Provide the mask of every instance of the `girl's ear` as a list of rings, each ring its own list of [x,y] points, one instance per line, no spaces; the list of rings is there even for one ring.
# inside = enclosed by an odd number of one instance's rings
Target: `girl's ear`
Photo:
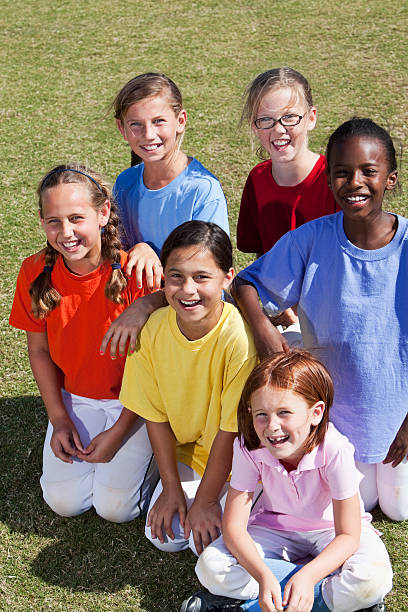
[[[116,124],[119,131],[125,140],[127,141],[127,138],[122,120],[118,119],[116,119]]]
[[[231,283],[234,277],[235,273],[234,268],[231,267],[227,273],[226,272],[223,284],[223,289],[226,290],[227,290]]]
[[[311,424],[317,426],[321,421],[322,420],[325,408],[325,405],[323,401],[317,401],[310,409],[312,413],[311,422]]]
[[[103,205],[99,212],[99,226],[102,227],[106,226],[109,220],[111,207],[111,204],[109,200],[106,200]]]
[[[392,172],[391,172],[388,177],[387,182],[385,189],[390,190],[394,189],[397,184],[398,180],[398,171],[396,170]]]
[[[182,109],[179,114],[177,118],[177,124],[176,133],[179,134],[183,133],[185,129],[187,120],[187,115],[186,110]]]
[[[317,111],[316,107],[312,107],[308,112],[307,129],[309,131],[313,130],[316,124],[317,118]]]

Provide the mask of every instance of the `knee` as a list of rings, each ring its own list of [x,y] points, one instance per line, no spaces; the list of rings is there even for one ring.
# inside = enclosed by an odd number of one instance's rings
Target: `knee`
[[[58,515],[64,517],[72,517],[80,515],[90,509],[92,505],[91,500],[91,496],[84,497],[77,491],[65,486],[61,488],[60,483],[42,483],[43,497],[48,506]]]
[[[225,556],[216,548],[210,545],[211,546],[206,547],[199,557],[196,566],[195,571],[200,583],[212,593],[217,593],[221,584],[225,585],[227,575],[225,571],[226,567]]]
[[[180,539],[176,537],[172,540],[166,535],[164,535],[164,541],[162,542],[157,538],[152,538],[150,527],[145,526],[145,535],[150,542],[159,550],[165,552],[179,552],[187,548],[189,544],[188,540]]]
[[[360,575],[360,579],[355,586],[356,590],[354,594],[359,605],[363,608],[367,608],[381,601],[392,588],[392,580],[393,574],[390,562],[386,559],[366,563],[364,568]]]
[[[109,489],[103,490],[99,487],[94,489],[93,500],[93,505],[98,516],[110,522],[117,523],[122,523],[129,522],[140,515],[140,509],[137,503],[129,496],[128,492],[124,492],[119,490]]]
[[[384,498],[380,500],[379,504],[382,511],[387,517],[394,521],[403,521],[408,520],[408,503],[401,503],[399,499],[398,488],[394,493],[393,497],[389,496]]]

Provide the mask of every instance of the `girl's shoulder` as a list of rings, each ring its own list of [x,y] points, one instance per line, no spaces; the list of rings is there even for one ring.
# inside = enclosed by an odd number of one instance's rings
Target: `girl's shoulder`
[[[22,273],[29,277],[36,278],[43,269],[45,264],[45,247],[43,249],[34,254],[27,257],[23,261],[20,270],[20,274]]]
[[[354,447],[347,437],[344,435],[330,422],[328,425],[327,431],[323,442],[319,445],[318,450],[324,457],[326,463],[330,463],[332,460],[340,455],[350,456],[354,456]]]
[[[114,189],[115,193],[119,190],[128,189],[140,181],[140,178],[143,174],[143,170],[144,166],[143,162],[137,165],[127,168],[118,175],[115,182]]]

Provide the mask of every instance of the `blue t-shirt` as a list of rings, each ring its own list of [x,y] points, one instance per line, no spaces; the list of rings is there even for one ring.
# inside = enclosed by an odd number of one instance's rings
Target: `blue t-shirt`
[[[254,284],[266,310],[275,313],[297,304],[304,346],[325,364],[333,377],[335,389],[334,405],[331,410],[331,419],[338,430],[348,437],[356,449],[356,460],[368,463],[378,463],[384,459],[397,432],[407,414],[408,398],[408,220],[397,215],[398,227],[393,240],[381,249],[363,251],[348,240],[343,230],[343,212],[310,222],[282,237],[271,250],[238,275]]]
[[[176,178],[163,188],[156,190],[147,189],[143,182],[144,163],[127,169],[118,176],[114,186],[114,195],[119,207],[119,212],[123,226],[124,234],[122,241],[124,249],[128,249],[140,242],[146,242],[159,254],[165,240],[172,230],[184,222],[194,219],[213,222],[217,224],[229,233],[227,206],[226,200],[219,182],[199,161],[193,158],[187,167]]]

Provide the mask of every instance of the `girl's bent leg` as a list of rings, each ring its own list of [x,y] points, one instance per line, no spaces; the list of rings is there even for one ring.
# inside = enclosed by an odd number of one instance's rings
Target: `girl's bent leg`
[[[44,499],[53,511],[62,516],[76,516],[90,509],[93,504],[94,465],[74,458],[72,464],[66,463],[56,457],[50,447],[50,442],[53,430],[52,426],[49,422],[43,450],[43,471],[40,481]],[[66,409],[77,429],[83,445],[87,446],[93,437],[105,429],[106,417],[104,411],[99,409],[94,400],[74,395],[62,390],[62,395]]]
[[[237,561],[226,547],[221,536],[217,541],[206,548],[199,558],[196,567],[196,573],[200,581],[211,593],[228,597],[234,599],[253,600],[242,605],[244,610],[248,609],[252,612],[256,612],[261,610],[257,601],[259,593],[259,586],[257,582]],[[298,571],[302,566],[282,559],[279,552],[280,546],[276,546],[276,552],[269,550],[265,553],[261,542],[268,538],[268,531],[273,535],[274,531],[250,526],[249,530],[260,555],[280,584],[283,596],[283,590],[290,577]],[[321,592],[321,580],[315,587],[315,599],[313,611],[330,612],[324,601]]]
[[[364,504],[365,510],[369,512],[377,505],[379,500],[377,484],[377,464],[369,464],[356,461],[356,466],[358,470],[363,476],[363,478],[360,483],[360,494]]]
[[[389,518],[395,521],[402,521],[408,519],[408,461],[406,457],[399,465],[394,468],[389,464],[377,463],[377,483],[380,508]]]
[[[174,535],[173,540],[163,532],[164,540],[162,544],[158,538],[152,538],[150,528],[146,524],[145,531],[145,535],[157,549],[167,552],[178,552],[189,547],[189,539],[184,538],[184,531],[180,523],[178,514],[175,514],[172,521],[172,528]],[[186,498],[187,510],[191,507],[196,493],[201,481],[201,476],[191,468],[180,462],[177,465],[183,491]],[[160,479],[155,489],[149,507],[148,514],[162,491],[162,484]]]
[[[322,588],[323,597],[329,609],[338,612],[348,612],[368,608],[381,601],[392,588],[392,570],[388,554],[384,545],[374,529],[367,525],[363,525],[360,540],[360,546],[356,553],[346,560],[342,567],[323,581]],[[323,541],[319,547],[324,549]]]
[[[183,529],[180,523],[178,514],[173,516],[172,524],[172,528],[174,535],[174,541],[164,534],[164,541],[162,544],[158,538],[152,539],[150,527],[145,526],[145,536],[159,549],[168,552],[176,552],[189,548],[198,556],[191,533],[188,539],[185,538]],[[177,463],[182,488],[186,499],[187,511],[190,508],[194,500],[196,493],[201,481],[201,476],[191,468],[180,462]],[[148,514],[162,491],[162,484],[160,480],[153,494],[149,507]],[[221,493],[220,503],[222,508],[224,508],[228,484]]]
[[[140,416],[133,429],[114,456],[109,462],[96,464],[93,487],[93,504],[98,515],[107,520],[118,523],[131,521],[142,513],[146,512],[152,493],[158,479],[158,471],[148,436],[144,420]],[[112,412],[112,408],[118,405],[120,414],[122,406],[118,401],[112,400],[106,410]],[[111,426],[112,419],[108,417],[106,429]]]

